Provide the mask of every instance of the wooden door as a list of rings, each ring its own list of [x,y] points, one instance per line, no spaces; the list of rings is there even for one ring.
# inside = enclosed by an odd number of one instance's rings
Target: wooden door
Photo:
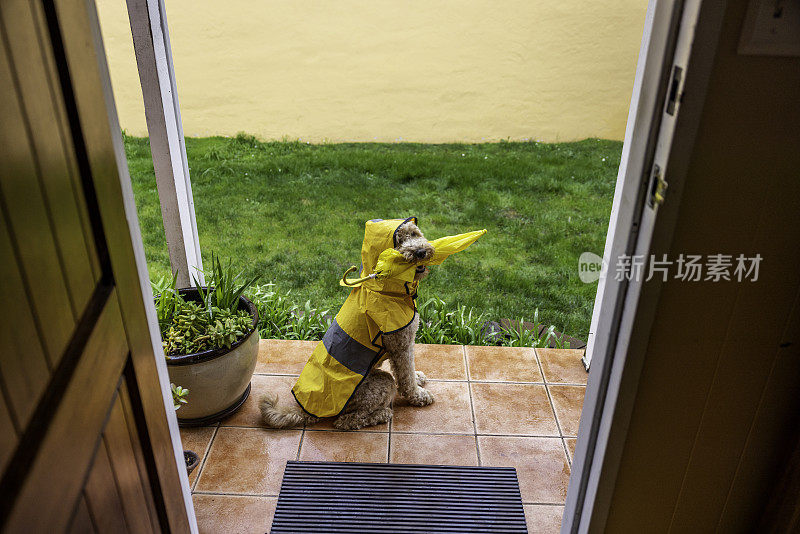
[[[138,226],[93,3],[82,0],[1,0],[0,7],[0,475],[0,529],[5,532],[186,532],[195,530],[174,415],[164,395],[167,380],[158,345]]]

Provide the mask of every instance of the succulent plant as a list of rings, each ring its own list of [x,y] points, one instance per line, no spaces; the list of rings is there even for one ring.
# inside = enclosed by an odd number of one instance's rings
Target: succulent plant
[[[182,405],[187,403],[188,401],[186,397],[188,396],[189,390],[180,386],[177,386],[173,383],[170,384],[171,388],[174,408],[177,411]]]
[[[210,314],[203,306],[191,301],[182,301],[177,304],[176,309],[169,324],[162,331],[162,343],[165,353],[168,357],[182,354],[189,354],[222,347],[228,348],[252,329],[252,317],[247,311],[241,310],[232,311],[228,309],[222,309],[212,306]]]

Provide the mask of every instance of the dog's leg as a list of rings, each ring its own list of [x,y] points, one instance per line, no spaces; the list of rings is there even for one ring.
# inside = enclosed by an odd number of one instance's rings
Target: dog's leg
[[[419,321],[419,316],[415,315],[414,319],[410,325],[399,332],[383,336],[383,343],[389,354],[389,359],[397,384],[399,394],[405,398],[413,406],[425,406],[434,402],[433,396],[419,385],[420,381],[424,380],[424,375],[420,376],[416,373],[414,363],[414,339]]]
[[[342,414],[334,421],[333,426],[340,430],[357,430],[366,427],[386,423],[392,418],[392,409],[384,407],[367,414],[358,412],[354,413]]]
[[[373,369],[358,388],[342,412],[333,423],[334,427],[341,430],[355,430],[365,427],[384,423],[389,421],[392,416],[391,404],[396,394],[396,387],[394,379],[388,372],[378,369]]]
[[[426,376],[420,371],[416,370],[418,371],[415,371],[416,377],[416,381],[417,385],[422,387],[426,384],[427,380]]]

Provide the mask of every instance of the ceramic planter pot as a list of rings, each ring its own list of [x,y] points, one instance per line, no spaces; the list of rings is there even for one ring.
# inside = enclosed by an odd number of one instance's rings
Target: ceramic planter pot
[[[252,316],[252,330],[229,348],[214,349],[192,354],[167,357],[167,366],[171,382],[189,390],[188,404],[182,405],[177,415],[180,426],[191,426],[206,425],[217,421],[233,413],[245,402],[250,392],[250,383],[257,360],[259,340],[258,325],[258,313],[255,305],[248,299],[242,296],[239,303],[239,309],[245,310]],[[193,288],[180,290],[180,295],[187,300],[201,301],[199,292]]]

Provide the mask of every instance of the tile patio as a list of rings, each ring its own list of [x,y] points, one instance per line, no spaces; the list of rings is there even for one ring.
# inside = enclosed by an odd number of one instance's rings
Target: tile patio
[[[209,427],[180,429],[185,448],[196,451],[202,461],[190,478],[200,533],[268,532],[286,460],[313,460],[501,466],[516,466],[529,532],[558,532],[565,497],[587,376],[580,361],[583,350],[569,350],[439,345],[416,345],[416,367],[430,379],[426,387],[435,395],[436,403],[424,408],[411,407],[398,399],[392,423],[352,432],[335,431],[328,420],[309,427],[286,430],[265,429],[260,423],[257,400],[265,390],[283,391],[280,402],[294,402],[288,392],[317,342],[262,340],[250,398],[238,412],[218,424]]]

